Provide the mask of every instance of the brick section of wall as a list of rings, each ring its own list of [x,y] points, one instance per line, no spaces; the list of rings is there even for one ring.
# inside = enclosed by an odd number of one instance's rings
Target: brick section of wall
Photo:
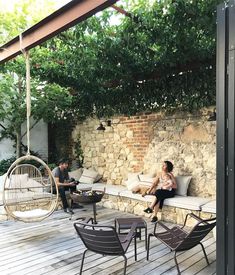
[[[120,119],[120,123],[125,124],[129,131],[132,131],[132,136],[128,137],[123,140],[123,144],[128,148],[129,148],[133,155],[136,161],[136,164],[132,166],[133,172],[137,172],[143,169],[144,165],[144,158],[145,156],[151,140],[153,136],[153,129],[149,127],[149,122],[153,118],[152,114],[151,116],[145,115],[141,115],[143,116],[125,117]]]

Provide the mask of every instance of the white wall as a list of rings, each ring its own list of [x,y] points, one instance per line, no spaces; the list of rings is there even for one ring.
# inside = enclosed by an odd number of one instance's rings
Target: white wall
[[[5,159],[7,159],[13,156],[15,151],[15,148],[13,147],[14,143],[15,142],[13,142],[9,139],[4,139],[0,141],[0,160]]]
[[[46,123],[41,120],[34,126],[30,132],[30,149],[40,154],[40,157],[45,160],[49,159],[48,158],[48,128]],[[10,157],[15,155],[15,151],[14,142],[13,142],[9,139],[4,139],[0,141],[0,160],[10,158]],[[26,130],[26,124],[25,122],[22,126],[22,135]],[[25,135],[22,140],[23,144],[27,145],[27,140]],[[33,119],[30,124],[33,125]]]

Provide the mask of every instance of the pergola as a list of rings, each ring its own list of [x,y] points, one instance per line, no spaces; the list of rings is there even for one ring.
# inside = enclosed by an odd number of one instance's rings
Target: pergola
[[[230,0],[228,5],[224,4],[219,5],[217,10],[218,18],[218,23],[217,32],[218,36],[217,43],[217,169],[217,218],[218,222],[217,231],[217,274],[221,275],[225,274],[234,275],[235,271],[235,210],[235,189],[234,185],[235,173],[235,163],[234,154],[235,134],[234,130],[235,126],[235,87],[234,83],[235,71],[234,61],[235,57],[235,9],[234,0]],[[29,29],[22,33],[22,46],[20,43],[20,38],[16,37],[4,45],[0,47],[0,64],[5,62],[13,58],[21,53],[21,46],[26,50],[28,50],[38,45],[59,33],[69,28],[93,15],[98,12],[116,3],[119,0],[74,0],[69,3]]]
[[[119,0],[73,0],[67,4],[22,33],[21,35],[22,39],[22,46],[19,35],[13,39],[0,47],[0,64],[1,64],[15,57],[20,54],[23,47],[27,51],[36,46],[53,37],[59,33],[66,30],[71,27],[85,20],[98,12],[103,10],[108,7],[116,3]]]

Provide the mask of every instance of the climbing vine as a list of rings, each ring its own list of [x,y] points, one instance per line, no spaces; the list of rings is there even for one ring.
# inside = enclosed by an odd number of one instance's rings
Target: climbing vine
[[[33,60],[34,68],[34,74],[50,82],[55,82],[62,86],[69,88],[73,98],[72,106],[76,109],[77,113],[80,118],[96,115],[100,117],[118,114],[133,114],[143,111],[156,111],[160,109],[170,109],[179,108],[191,111],[206,106],[215,105],[215,85],[216,9],[219,0],[197,1],[185,0],[169,1],[137,1],[122,1],[124,9],[129,11],[129,16],[122,17],[120,25],[110,24],[116,11],[109,9],[99,15],[91,18],[51,40],[35,51]]]
[[[32,91],[32,115],[36,120],[43,118],[46,122],[60,125],[64,121],[63,131],[67,133],[71,123],[80,119],[84,119],[90,116],[107,117],[120,114],[130,115],[145,111],[152,111],[182,109],[190,111],[197,110],[204,106],[215,105],[215,68],[216,46],[216,7],[222,0],[160,0],[156,1],[134,0],[123,0],[116,3],[129,13],[125,16],[118,14],[116,10],[109,8],[68,30],[30,51],[31,59]],[[6,136],[15,131],[25,118],[25,93],[20,94],[15,91],[20,88],[15,73],[21,80],[22,87],[25,86],[24,59],[20,56],[14,60],[1,67],[0,98],[0,113],[2,118],[11,121],[6,132],[3,128],[1,134]],[[11,17],[1,20],[10,25]],[[21,30],[26,23],[21,17]],[[118,17],[118,23],[113,21]]]

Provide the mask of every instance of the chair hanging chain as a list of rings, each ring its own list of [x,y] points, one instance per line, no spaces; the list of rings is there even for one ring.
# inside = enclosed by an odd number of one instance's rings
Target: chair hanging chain
[[[22,53],[25,58],[26,66],[26,99],[27,117],[27,155],[30,155],[30,124],[31,106],[31,94],[30,75],[30,65],[29,52],[24,49],[22,45],[22,35],[21,33],[19,37],[20,39],[20,48]]]

